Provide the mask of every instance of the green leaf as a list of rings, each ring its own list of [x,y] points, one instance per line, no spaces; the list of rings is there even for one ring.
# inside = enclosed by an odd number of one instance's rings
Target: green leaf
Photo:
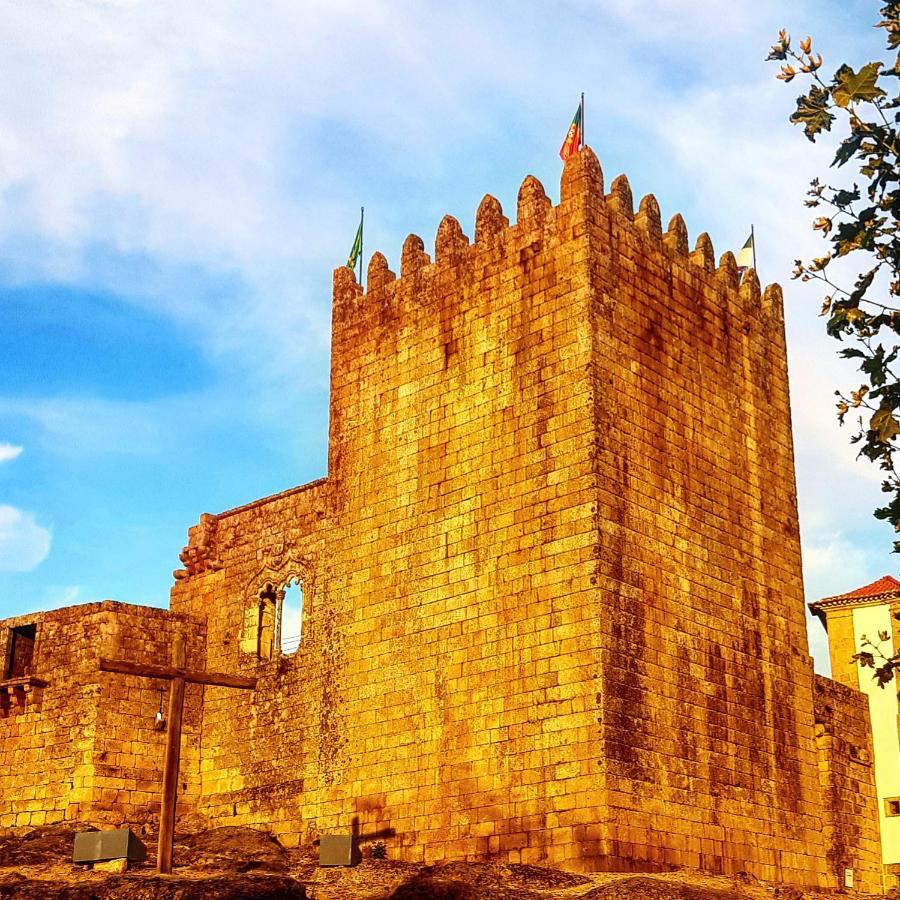
[[[872,283],[878,270],[878,265],[868,272],[862,275],[857,279],[854,290],[849,297],[848,303],[857,304],[864,298],[866,292]]]
[[[860,199],[859,187],[855,186],[852,191],[843,189],[835,191],[831,202],[840,207],[845,207],[855,201]]]
[[[879,386],[884,385],[887,378],[885,354],[883,345],[879,344],[875,351],[869,357],[865,357],[859,369],[869,376],[872,386]]]
[[[836,256],[842,256],[859,249],[868,249],[871,245],[874,235],[867,226],[866,222],[860,217],[856,219],[840,223],[832,238],[836,251]]]
[[[874,432],[879,440],[883,443],[887,443],[900,434],[900,424],[894,416],[891,409],[883,407],[876,411],[873,415],[870,421],[870,430]]]
[[[890,660],[882,666],[876,668],[875,672],[875,676],[879,686],[883,688],[894,678],[894,670],[896,663],[892,660]]]
[[[863,138],[863,134],[855,134],[841,142],[831,165],[840,167],[853,157],[859,148]]]
[[[826,324],[826,331],[828,335],[839,340],[842,340],[842,334],[849,331],[849,324],[847,318],[847,310],[843,309],[835,309]]]
[[[793,124],[803,124],[805,134],[810,141],[815,141],[815,136],[823,131],[830,131],[831,125],[835,118],[828,108],[829,104],[829,93],[815,85],[810,90],[809,94],[803,95],[797,99],[797,110],[791,115],[790,120]]]
[[[869,102],[885,95],[884,91],[877,86],[878,75],[882,62],[872,62],[862,67],[857,74],[848,66],[842,66],[835,76],[835,85],[832,91],[832,98],[837,105],[846,109],[851,103],[860,102]]]

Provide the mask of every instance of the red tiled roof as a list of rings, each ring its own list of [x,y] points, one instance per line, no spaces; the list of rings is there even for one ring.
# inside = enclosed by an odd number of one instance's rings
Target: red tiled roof
[[[809,604],[810,610],[820,616],[823,607],[854,605],[854,601],[860,601],[873,600],[882,598],[887,599],[896,594],[900,594],[900,581],[890,575],[885,575],[872,583],[839,595],[824,598]]]
[[[828,598],[836,600],[865,598],[876,597],[888,593],[896,591],[900,591],[900,581],[890,575],[885,575],[868,585],[856,589],[847,593]]]

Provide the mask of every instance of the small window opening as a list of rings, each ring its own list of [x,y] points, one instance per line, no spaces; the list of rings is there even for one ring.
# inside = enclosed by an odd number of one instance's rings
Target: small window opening
[[[6,674],[5,678],[17,678],[32,674],[33,659],[36,636],[36,625],[32,624],[11,628],[9,654]]]
[[[304,599],[302,582],[298,579],[294,579],[284,588],[281,603],[280,628],[280,643],[279,647],[282,654],[292,654],[296,652],[302,640],[303,604]]]
[[[888,817],[900,816],[900,798],[889,798],[885,800],[885,812]]]
[[[270,660],[282,655],[290,655],[296,652],[301,643],[304,612],[303,582],[299,576],[291,579],[281,587],[275,582],[266,582],[256,595],[256,599],[245,611],[243,628],[240,640],[241,652],[254,655],[261,660]]]

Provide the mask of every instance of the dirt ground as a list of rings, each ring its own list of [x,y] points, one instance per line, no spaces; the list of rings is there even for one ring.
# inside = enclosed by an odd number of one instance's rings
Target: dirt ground
[[[155,874],[155,835],[150,832],[139,835],[148,847],[148,859],[122,875],[107,874],[70,863],[75,832],[91,829],[84,822],[38,828],[25,835],[0,834],[0,898],[39,900],[129,900],[216,898],[223,900],[274,898],[318,900],[475,900],[480,897],[501,900],[683,900],[825,900],[839,895],[827,893],[803,893],[791,887],[767,885],[748,877],[730,878],[687,871],[657,875],[577,874],[544,867],[496,863],[453,863],[431,866],[368,858],[355,868],[318,868],[315,848],[286,849],[268,834],[248,828],[199,829],[177,836],[174,873],[169,877]],[[857,900],[875,900],[867,895],[851,894]]]

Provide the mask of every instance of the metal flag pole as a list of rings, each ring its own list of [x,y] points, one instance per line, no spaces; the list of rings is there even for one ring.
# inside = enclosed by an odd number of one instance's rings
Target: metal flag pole
[[[584,92],[581,92],[581,114],[582,118],[581,125],[581,149],[585,148],[585,142],[584,137],[585,133],[584,118],[585,120],[584,107]]]
[[[361,289],[363,286],[362,264],[363,262],[363,236],[364,214],[364,207],[361,206],[360,235],[359,271],[359,282]]]
[[[755,239],[754,227],[751,222],[751,245],[753,253],[753,266],[755,272],[757,268],[756,254]]]

